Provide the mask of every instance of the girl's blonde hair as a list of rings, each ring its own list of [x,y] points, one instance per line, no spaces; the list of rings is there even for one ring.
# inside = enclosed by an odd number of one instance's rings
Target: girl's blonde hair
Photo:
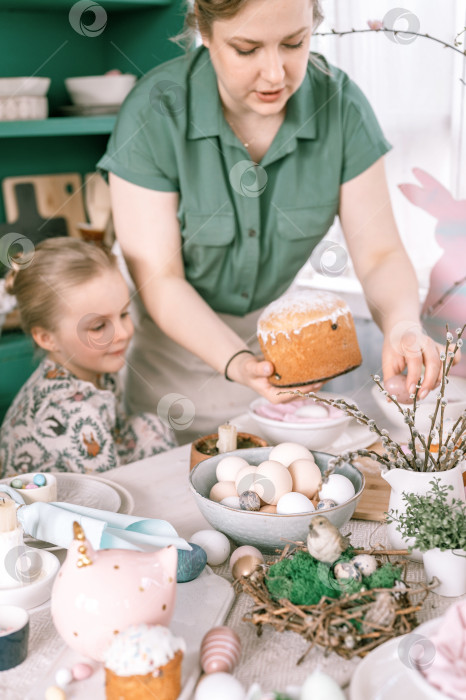
[[[59,317],[63,314],[63,296],[69,290],[93,279],[106,271],[118,270],[117,259],[111,252],[80,240],[66,237],[58,237],[45,240],[38,244],[32,256],[32,260],[29,264],[22,266],[20,257],[5,278],[5,290],[16,297],[23,330],[29,334],[36,326],[52,332],[56,330]]]
[[[213,22],[217,20],[225,20],[234,17],[242,8],[246,4],[248,0],[195,0],[191,2],[188,1],[189,5],[185,20],[186,30],[182,36],[186,38],[189,36],[193,37],[197,30],[203,35],[210,36]],[[324,18],[321,6],[321,0],[311,0],[313,7],[313,15],[314,19],[313,26],[313,31],[320,25]]]

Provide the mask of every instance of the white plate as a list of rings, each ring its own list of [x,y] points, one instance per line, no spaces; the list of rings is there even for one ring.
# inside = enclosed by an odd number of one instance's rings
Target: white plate
[[[411,635],[405,635],[393,639],[385,643],[368,654],[357,666],[352,678],[350,688],[350,700],[426,700],[426,696],[413,679],[413,675],[417,672],[406,665],[400,658],[400,644]],[[439,626],[440,618],[428,621],[417,628],[410,634],[430,637]]]
[[[333,454],[340,454],[344,452],[349,451],[366,448],[373,444],[377,441],[377,437],[371,432],[367,426],[358,424],[354,418],[353,420],[346,429],[333,444],[321,450],[321,451]]]
[[[355,418],[348,426],[346,430],[331,445],[322,448],[318,451],[326,452],[332,454],[341,454],[342,452],[366,448],[376,442],[377,438],[369,429],[367,426],[358,424]],[[263,436],[260,431],[260,425],[251,419],[248,414],[243,414],[229,421],[236,426],[238,430],[252,433],[262,438]]]
[[[127,514],[134,513],[134,499],[128,490],[119,484],[99,476],[80,474],[53,472],[57,480],[57,501],[61,501],[94,508]],[[61,549],[53,544],[29,537],[25,537],[24,541],[28,546],[48,549],[53,551]],[[1,479],[0,483],[8,483],[12,477]]]
[[[199,654],[202,638],[208,630],[224,622],[234,599],[234,591],[230,583],[216,575],[207,567],[201,575],[193,581],[177,585],[177,600],[174,614],[170,627],[171,631],[185,640],[187,651],[183,659],[182,670],[182,692],[177,700],[190,700],[201,671],[199,661]],[[103,666],[94,662],[90,662],[98,670],[86,681],[72,682],[66,689],[67,700],[105,700],[105,676]],[[76,652],[67,647],[58,657],[42,679],[34,679],[34,688],[26,695],[25,700],[43,700],[45,691],[50,686],[55,684],[55,673],[60,668],[70,668],[76,663],[87,660]]]
[[[132,512],[134,504],[131,494],[123,487],[103,477],[84,474],[53,472],[57,482],[57,501],[61,501],[93,508],[115,512],[128,513]],[[0,483],[9,483],[12,477],[0,480]]]

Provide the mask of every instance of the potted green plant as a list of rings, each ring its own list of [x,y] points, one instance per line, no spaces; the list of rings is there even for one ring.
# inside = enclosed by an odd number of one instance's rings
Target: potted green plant
[[[400,513],[396,510],[388,511],[388,521],[396,524],[396,529],[405,538],[412,538],[410,549],[416,548],[422,552],[427,581],[437,577],[440,583],[434,592],[449,597],[466,594],[466,503],[459,499],[449,497],[449,491],[453,490],[452,486],[442,484],[437,477],[430,482],[432,488],[424,495],[403,492],[403,498],[406,504],[405,511]]]

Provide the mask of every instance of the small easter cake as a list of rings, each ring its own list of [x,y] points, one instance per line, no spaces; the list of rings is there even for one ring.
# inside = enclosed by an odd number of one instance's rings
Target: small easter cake
[[[350,310],[345,301],[332,293],[312,290],[301,290],[284,295],[265,308],[258,321],[258,338],[265,359],[273,363],[275,372],[270,381],[273,385],[283,387],[299,386],[332,378],[358,367],[362,361],[353,320]]]
[[[135,626],[131,626],[116,635],[105,654],[104,661],[106,676],[106,700],[121,700],[125,699],[138,700],[176,700],[181,692],[181,668],[183,655],[185,651],[185,642],[180,638],[176,638],[167,627],[142,624]]]

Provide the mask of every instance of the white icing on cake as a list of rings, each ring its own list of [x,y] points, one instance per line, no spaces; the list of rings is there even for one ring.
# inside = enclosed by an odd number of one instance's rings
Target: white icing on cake
[[[275,343],[277,334],[281,334],[289,338],[291,333],[299,334],[303,328],[313,324],[328,321],[336,324],[338,319],[345,321],[349,324],[350,310],[345,301],[330,292],[314,290],[300,290],[284,295],[266,307],[258,320],[258,334],[264,343],[269,340]],[[309,313],[317,311],[314,318],[309,318]],[[265,324],[270,327],[265,329]],[[341,319],[342,315],[347,318]]]
[[[186,648],[184,640],[173,635],[168,628],[161,626],[140,625],[132,626],[116,635],[109,647],[106,651],[104,657],[105,666],[119,676],[146,675],[152,672],[158,676],[158,669],[168,663],[175,655],[178,650],[185,652]]]

